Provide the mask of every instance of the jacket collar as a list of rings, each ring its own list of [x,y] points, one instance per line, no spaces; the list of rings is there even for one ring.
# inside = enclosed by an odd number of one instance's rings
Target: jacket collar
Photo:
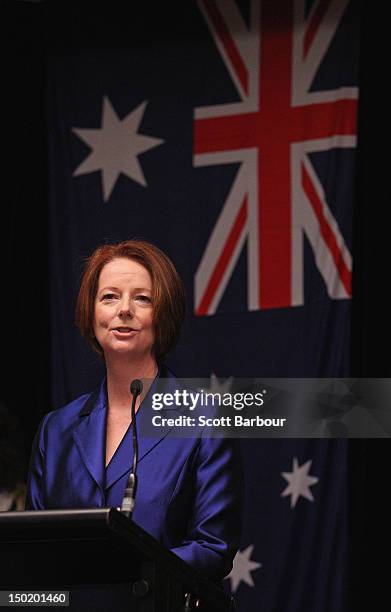
[[[99,388],[88,397],[79,414],[80,422],[73,432],[73,437],[85,466],[102,491],[113,484],[131,469],[133,460],[132,446],[130,442],[132,432],[128,430],[106,470],[105,466],[106,430],[107,404],[107,390],[106,379],[104,379]],[[158,389],[160,393],[172,392],[179,387],[179,383],[167,367],[162,366],[136,414],[136,422],[138,435],[139,453],[138,463],[142,461],[145,456],[163,440],[172,428],[158,428],[153,436],[147,435],[151,430],[152,400],[152,395]],[[175,405],[171,409],[176,410]]]
[[[105,474],[104,453],[106,442],[106,410],[107,404],[106,381],[105,378],[99,388],[88,397],[79,414],[80,422],[73,432],[73,438],[82,459],[87,469],[102,491],[104,491]]]

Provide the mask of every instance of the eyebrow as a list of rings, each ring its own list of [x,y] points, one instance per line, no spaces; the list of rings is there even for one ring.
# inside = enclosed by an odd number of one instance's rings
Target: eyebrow
[[[105,287],[99,290],[98,293],[101,293],[105,291],[119,291],[121,290],[117,287],[113,286],[107,286],[109,287]],[[144,288],[146,287],[136,287],[132,289],[132,291],[137,292],[139,291],[152,292],[152,289]]]

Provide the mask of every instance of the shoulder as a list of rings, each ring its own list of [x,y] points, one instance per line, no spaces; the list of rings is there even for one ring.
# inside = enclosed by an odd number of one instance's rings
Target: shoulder
[[[97,396],[97,391],[93,391],[79,396],[67,404],[50,412],[42,419],[40,427],[41,431],[54,430],[52,429],[62,430],[78,422],[80,417],[86,410],[90,413],[92,406],[89,405],[95,403]]]
[[[80,421],[80,417],[85,407],[91,400],[95,393],[87,393],[76,398],[64,406],[48,413],[42,418],[34,438],[32,454],[33,456],[37,453],[43,454],[50,446],[58,449],[69,437],[76,424]]]
[[[63,420],[68,420],[73,418],[79,416],[84,409],[87,404],[94,394],[94,392],[90,392],[79,396],[67,404],[49,413],[52,419]]]

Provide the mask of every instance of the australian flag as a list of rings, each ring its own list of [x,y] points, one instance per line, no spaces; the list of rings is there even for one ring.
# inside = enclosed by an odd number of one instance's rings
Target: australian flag
[[[101,243],[140,237],[155,243],[172,258],[186,285],[188,313],[181,341],[168,362],[177,377],[208,377],[213,390],[228,391],[239,377],[336,377],[349,375],[350,308],[352,292],[352,216],[358,94],[357,82],[358,18],[356,3],[345,0],[202,0],[178,3],[132,3],[130,13],[122,17],[118,3],[100,10],[98,5],[47,7],[66,27],[51,34],[48,80],[49,168],[52,311],[53,408],[95,387],[102,373],[100,364],[84,345],[74,325],[74,307],[84,258]],[[331,440],[262,440],[243,441],[246,499],[242,543],[225,586],[234,593],[239,611],[336,612],[345,610],[347,489],[346,444]]]

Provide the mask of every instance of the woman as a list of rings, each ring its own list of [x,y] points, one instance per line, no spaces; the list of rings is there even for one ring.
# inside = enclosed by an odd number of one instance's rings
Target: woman
[[[184,314],[185,295],[183,285],[171,261],[156,247],[146,242],[132,240],[99,247],[88,260],[83,276],[77,304],[77,323],[82,334],[104,360],[107,376],[96,392],[79,397],[64,407],[45,416],[35,438],[29,472],[27,509],[98,507],[120,507],[132,461],[131,406],[130,382],[135,379],[155,379],[148,393],[144,391],[136,406],[137,425],[142,434],[149,418],[150,396],[158,383],[160,392],[172,392],[179,384],[164,365],[164,357],[177,341]],[[166,428],[154,437],[141,436],[139,443],[138,486],[133,520],[192,566],[216,580],[229,573],[238,544],[240,519],[240,478],[237,459],[231,441],[197,436],[190,438],[176,438]]]

